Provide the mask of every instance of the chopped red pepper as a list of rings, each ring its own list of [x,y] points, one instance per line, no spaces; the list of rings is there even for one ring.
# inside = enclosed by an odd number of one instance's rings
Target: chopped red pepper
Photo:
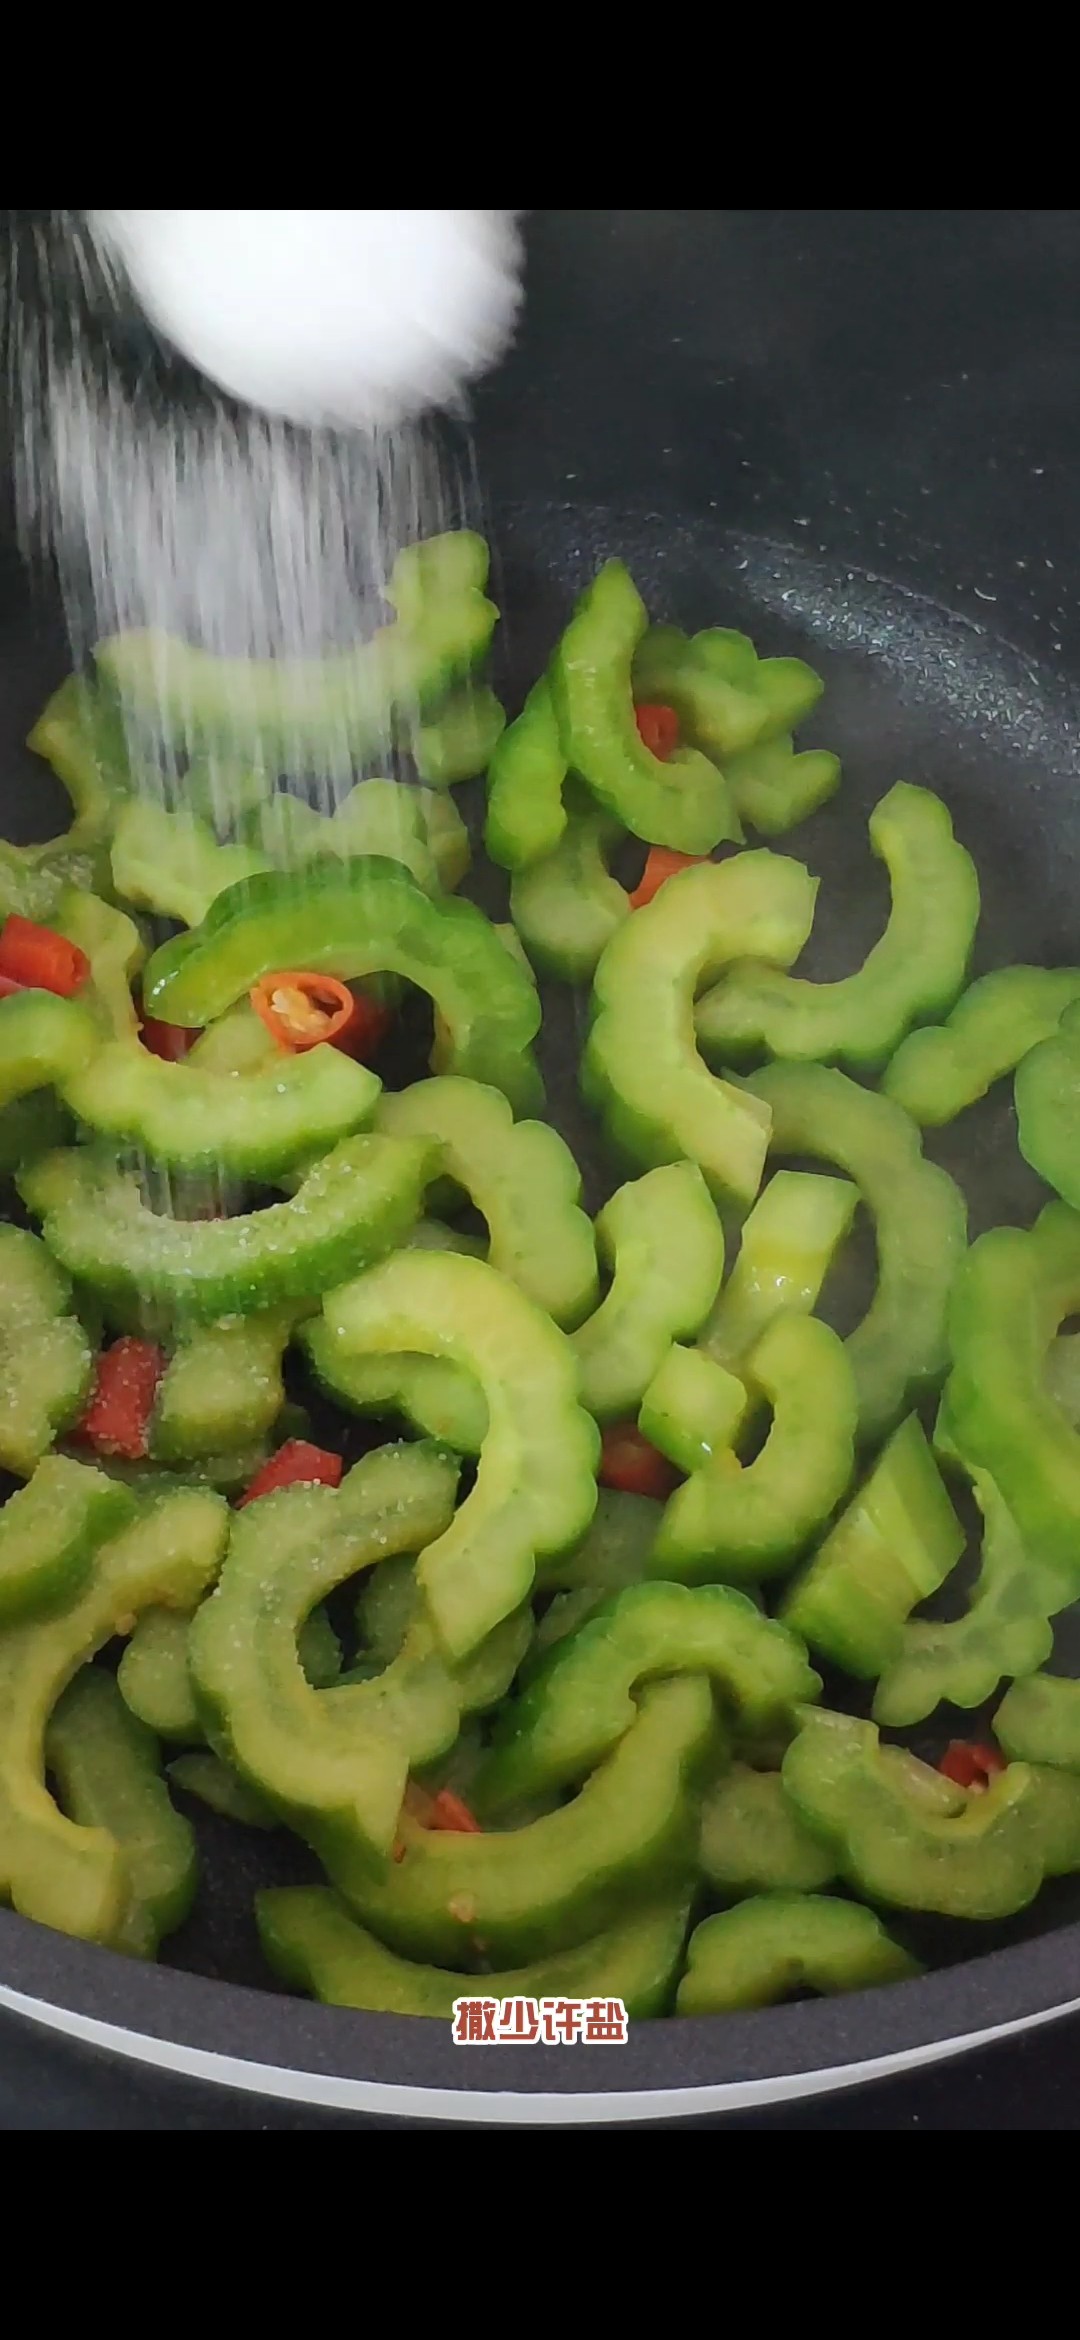
[[[8,976],[0,975],[0,999],[22,992],[28,987],[24,984],[19,982]]]
[[[687,867],[695,866],[708,857],[687,855],[668,848],[653,846],[649,851],[642,876],[637,887],[627,896],[632,910],[649,904],[666,881]]]
[[[198,1030],[175,1026],[150,1018],[143,1018],[140,1025],[140,1036],[143,1046],[150,1052],[167,1062],[179,1062],[184,1060],[199,1036]]]
[[[257,1472],[238,1502],[237,1509],[267,1494],[297,1485],[320,1484],[332,1487],[339,1486],[343,1473],[343,1460],[340,1455],[301,1439],[292,1439],[285,1442]]]
[[[674,709],[665,704],[645,703],[635,707],[636,724],[642,742],[655,757],[662,761],[667,761],[679,745],[679,721]]]
[[[481,1825],[464,1801],[451,1790],[443,1787],[435,1796],[432,1816],[427,1824],[434,1829],[456,1833],[482,1833]]]
[[[93,1391],[75,1435],[100,1453],[133,1462],[144,1459],[148,1451],[148,1435],[157,1389],[166,1365],[165,1355],[159,1347],[131,1336],[122,1336],[97,1358]]]
[[[327,1042],[356,1057],[364,1058],[375,1050],[391,1021],[390,1011],[363,994],[354,995],[345,982],[317,973],[283,971],[263,977],[250,991],[250,1003],[279,1045],[295,1054]]]
[[[410,1779],[405,1792],[403,1808],[418,1825],[430,1830],[454,1833],[482,1833],[481,1825],[465,1802],[452,1790],[444,1788],[432,1794]],[[397,1859],[404,1857],[404,1844],[394,1853]]]
[[[598,1480],[606,1487],[665,1500],[675,1484],[677,1475],[665,1458],[631,1422],[611,1426],[604,1431]]]
[[[25,987],[48,991],[63,997],[71,997],[84,987],[90,975],[90,963],[84,952],[65,937],[46,927],[13,913],[6,918],[0,936],[0,974]]]
[[[948,1746],[937,1766],[939,1772],[959,1787],[974,1793],[984,1792],[994,1776],[1006,1768],[1005,1759],[999,1750],[991,1744],[953,1740]]]

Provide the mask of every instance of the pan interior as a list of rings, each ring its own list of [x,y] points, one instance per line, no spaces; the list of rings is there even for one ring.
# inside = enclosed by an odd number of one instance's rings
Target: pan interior
[[[941,792],[979,869],[983,904],[973,972],[1018,961],[1067,965],[1077,956],[1076,905],[1080,880],[1080,699],[1049,664],[1038,664],[997,636],[992,605],[978,624],[863,569],[836,565],[813,545],[722,536],[715,511],[696,516],[549,504],[503,507],[486,520],[494,549],[493,595],[502,610],[496,681],[513,711],[541,669],[576,593],[609,554],[625,558],[654,617],[691,627],[719,624],[745,629],[763,654],[802,654],[824,674],[827,692],[799,744],[834,748],[844,763],[838,797],[778,847],[806,860],[822,879],[815,935],[803,961],[807,974],[835,977],[858,965],[880,931],[888,903],[884,875],[868,854],[865,817],[896,779],[914,780]],[[0,733],[0,834],[19,842],[57,830],[68,818],[59,789],[21,742],[69,662],[59,617],[32,595],[13,549],[0,551]],[[202,1845],[203,1879],[195,1913],[162,1954],[165,1963],[209,1976],[267,1987],[250,1910],[255,1887],[313,1874],[305,1850],[286,1836],[255,1835],[190,1806]],[[1010,1082],[942,1132],[928,1132],[927,1153],[958,1177],[967,1195],[973,1235],[996,1223],[1030,1224],[1046,1193],[1018,1153]],[[575,1148],[593,1208],[617,1180],[578,1101],[575,1076],[585,997],[549,987],[541,1047],[551,1115]],[[1036,1907],[1006,1927],[979,1930],[941,1925],[904,1929],[936,1961],[949,1961],[1080,1918],[1080,1878],[1045,1889]],[[866,1301],[857,1285],[873,1271],[857,1242],[828,1308],[842,1327]],[[924,1753],[972,1727],[972,1719],[941,1710],[911,1740]],[[506,915],[506,880],[485,863],[466,888],[492,912]],[[1059,1620],[1055,1667],[1080,1674],[1080,1615]],[[482,816],[482,791],[477,784],[456,794],[476,836]],[[403,1079],[423,1071],[420,1058],[402,1067]],[[350,1436],[349,1453],[373,1441]]]

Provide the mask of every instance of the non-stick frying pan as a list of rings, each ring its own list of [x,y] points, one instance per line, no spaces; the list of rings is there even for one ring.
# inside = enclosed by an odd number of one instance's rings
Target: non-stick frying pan
[[[550,645],[574,589],[609,552],[625,556],[656,617],[746,627],[764,650],[805,654],[827,677],[816,735],[845,759],[842,795],[798,835],[797,847],[824,876],[820,973],[856,965],[880,925],[883,898],[866,856],[864,814],[892,780],[907,776],[941,790],[981,869],[984,904],[977,969],[1014,960],[1075,963],[1080,832],[1080,212],[589,212],[534,215],[525,331],[517,352],[477,402],[478,478],[496,554],[506,690],[519,697]],[[640,2025],[624,2048],[457,2049],[442,2025],[313,2008],[267,1989],[249,1912],[254,1885],[301,1857],[206,1818],[201,1906],[159,1968],[146,1969],[0,1913],[0,2008],[118,2055],[272,2097],[379,2113],[518,2124],[635,2121],[785,2102],[941,2059],[1080,2007],[1080,1880],[1053,1888],[1008,1929],[935,1928],[924,1942],[937,1963],[926,1979],[890,1990],[743,2017]],[[30,596],[10,532],[0,546],[0,834],[45,834],[57,811],[19,743],[68,659],[57,613]],[[1029,1223],[1040,1191],[1018,1156],[1008,1086],[927,1148],[964,1179],[975,1233],[995,1222]],[[545,1063],[554,1114],[581,1148],[565,1007],[546,1019]],[[1055,1664],[1080,1672],[1080,1626],[1063,1619]]]

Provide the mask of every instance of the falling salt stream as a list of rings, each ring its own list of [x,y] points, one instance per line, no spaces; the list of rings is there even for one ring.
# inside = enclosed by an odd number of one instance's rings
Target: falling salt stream
[[[457,462],[423,421],[366,433],[305,430],[228,403],[200,384],[196,398],[173,398],[156,361],[133,370],[100,327],[101,252],[69,227],[62,257],[44,231],[35,238],[30,282],[20,280],[13,251],[8,340],[13,410],[22,420],[15,471],[24,548],[56,566],[75,665],[88,664],[96,641],[115,632],[148,627],[170,632],[208,651],[235,657],[314,657],[364,638],[389,616],[383,597],[395,555],[403,544],[476,516],[479,498],[471,438]],[[155,737],[128,734],[139,788],[171,810],[183,807],[191,742],[168,733],[163,719]],[[359,777],[343,723],[316,770],[307,768],[299,747],[277,779],[290,782],[323,814],[331,813]],[[259,760],[258,744],[238,729],[234,754],[212,757],[207,775],[215,828],[228,832],[237,770]],[[401,757],[389,737],[362,772],[400,775]],[[172,1208],[179,1198],[159,1172],[147,1189],[153,1208]],[[59,265],[76,272],[76,296],[54,297],[53,273]]]

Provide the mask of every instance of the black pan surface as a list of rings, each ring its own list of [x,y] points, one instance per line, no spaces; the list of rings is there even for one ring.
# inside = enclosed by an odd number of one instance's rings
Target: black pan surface
[[[1080,731],[1075,592],[1080,471],[1072,451],[1080,376],[1080,214],[592,213],[540,215],[534,223],[530,305],[523,345],[480,402],[478,475],[503,615],[499,682],[515,706],[544,661],[574,593],[608,553],[625,557],[656,618],[745,627],[763,651],[801,653],[826,675],[826,696],[805,741],[835,747],[845,762],[841,794],[790,841],[824,881],[808,972],[834,976],[858,964],[881,927],[888,895],[864,836],[867,811],[898,777],[941,792],[981,872],[983,908],[975,972],[1016,960],[1071,963],[1077,952]],[[546,2053],[472,2057],[464,2075],[430,2028],[326,2013],[228,1994],[130,1970],[0,1916],[0,1977],[41,1998],[80,2000],[115,2022],[135,1996],[153,2033],[222,2037],[228,2052],[248,2057],[260,2022],[266,2058],[452,2086],[491,2088],[658,2089],[835,2067],[1039,2013],[1080,1991],[1080,1880],[1054,1886],[1022,1920],[987,1933],[924,1924],[908,1937],[947,1971],[931,1982],[826,2010],[799,2008],[732,2024],[649,2025],[627,2058]],[[19,742],[68,661],[56,610],[31,598],[11,544],[0,555],[0,832],[22,839],[61,825],[64,810]],[[169,1968],[266,1990],[250,1912],[255,1884],[309,1874],[303,1848],[247,1834],[197,1811],[206,1878],[195,1915],[168,1948]],[[965,1186],[974,1234],[997,1222],[1029,1223],[1044,1194],[1019,1157],[1009,1084],[926,1146]],[[551,1110],[584,1164],[593,1206],[615,1181],[577,1104],[574,1075],[580,1002],[550,992],[542,1048]],[[857,1244],[828,1307],[842,1330],[864,1306],[873,1262]],[[941,1712],[913,1740],[926,1753],[971,1721]],[[1055,1664],[1080,1673],[1080,1622],[1063,1619]],[[477,889],[487,908],[503,908],[502,879],[485,869]]]

